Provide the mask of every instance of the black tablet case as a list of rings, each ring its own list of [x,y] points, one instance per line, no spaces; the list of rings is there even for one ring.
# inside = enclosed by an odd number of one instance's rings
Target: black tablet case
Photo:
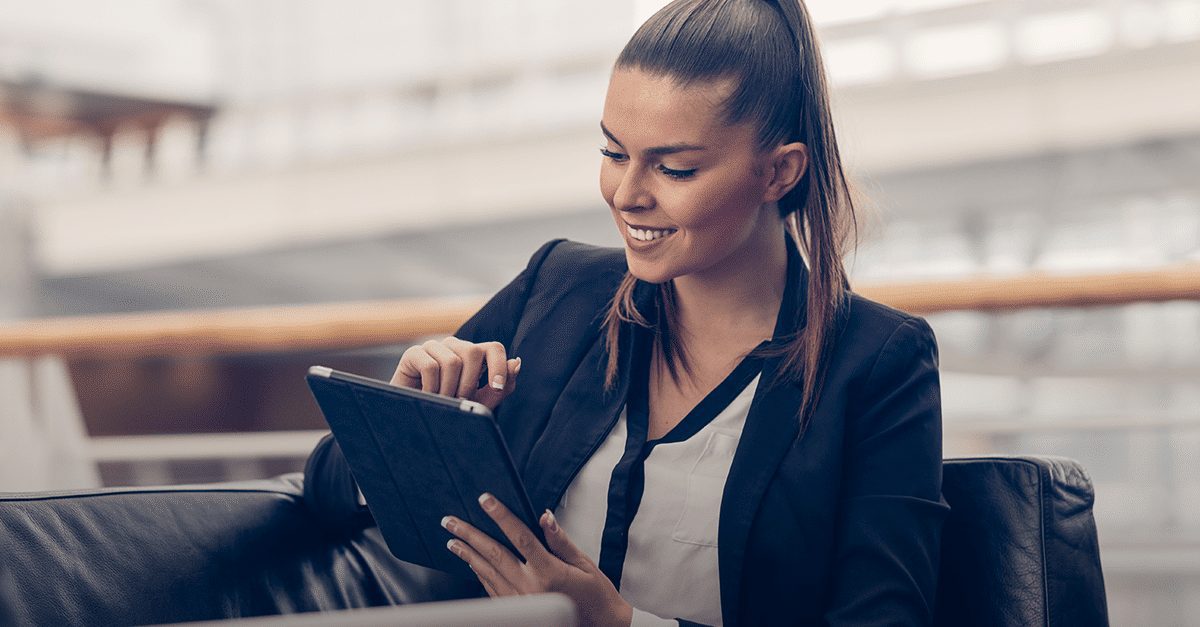
[[[460,575],[475,577],[469,567],[445,547],[453,536],[439,525],[443,515],[454,515],[480,529],[521,557],[499,528],[483,510],[476,499],[487,490],[514,512],[545,545],[544,536],[494,418],[461,410],[451,399],[411,390],[394,388],[385,383],[333,371],[329,377],[310,373],[306,379],[345,456],[352,473],[392,553],[402,560]]]

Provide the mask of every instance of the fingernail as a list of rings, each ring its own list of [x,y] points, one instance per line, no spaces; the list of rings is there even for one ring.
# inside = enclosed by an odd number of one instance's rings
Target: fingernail
[[[449,515],[442,518],[440,523],[442,527],[449,531],[453,532],[455,527],[453,519]]]
[[[485,492],[478,498],[479,502],[485,511],[491,511],[495,506],[496,501],[490,494]]]
[[[449,550],[457,555],[459,552],[457,548],[457,540],[453,539],[448,540],[446,545]]]
[[[517,357],[515,361],[514,368],[513,367],[514,374],[519,373],[519,372],[521,368],[521,358]]]
[[[550,531],[554,532],[558,532],[558,527],[556,519],[553,513],[547,508],[545,514],[546,512],[548,526]]]
[[[496,375],[491,382],[491,387],[498,390],[503,390],[505,386],[505,375]]]

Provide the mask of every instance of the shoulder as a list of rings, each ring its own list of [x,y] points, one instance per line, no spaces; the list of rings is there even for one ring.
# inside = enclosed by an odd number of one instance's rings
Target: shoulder
[[[914,420],[929,426],[940,422],[939,363],[937,343],[932,329],[924,318],[886,305],[851,292],[842,331],[837,338],[829,366],[833,388],[845,402],[847,432],[854,442],[862,442],[876,435],[893,432],[899,423]],[[879,442],[899,441],[889,437]]]
[[[535,252],[526,270],[528,285],[524,309],[517,335],[518,339],[537,329],[559,328],[583,335],[583,328],[596,330],[598,323],[626,273],[627,267],[623,249],[599,246],[557,238],[546,243]]]
[[[839,336],[840,352],[854,354],[871,370],[899,354],[913,357],[920,354],[931,355],[935,363],[937,358],[936,337],[931,327],[923,317],[894,308],[850,291],[842,330]]]
[[[535,269],[535,274],[531,278],[531,298],[559,295],[585,288],[589,291],[609,289],[614,290],[628,270],[623,248],[599,246],[560,238],[545,243],[535,252],[530,262],[530,267]]]
[[[600,274],[618,273],[623,275],[627,268],[623,249],[619,247],[608,247],[578,242],[558,237],[543,244],[534,255],[535,260],[540,257],[542,267],[552,270],[557,278],[565,280],[591,277]]]

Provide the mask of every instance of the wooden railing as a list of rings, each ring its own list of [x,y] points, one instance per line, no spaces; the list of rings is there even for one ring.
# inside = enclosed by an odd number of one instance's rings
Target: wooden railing
[[[428,300],[392,300],[349,303],[207,311],[168,312],[53,318],[0,325],[0,355],[25,357],[52,354],[70,358],[124,358],[349,349],[399,344],[423,337],[451,333],[485,301],[481,298]],[[997,311],[1031,308],[1086,307],[1177,300],[1200,300],[1200,263],[1147,271],[1078,275],[1042,274],[860,285],[855,290],[867,297],[912,313],[925,314],[954,310]]]
[[[148,313],[54,318],[0,325],[0,357],[32,358],[52,354],[68,359],[123,359],[351,349],[393,345],[452,332],[485,301],[480,297],[463,299],[403,300],[226,310]],[[857,293],[917,315],[956,310],[999,311],[1038,308],[1113,306],[1138,302],[1200,300],[1200,263],[1148,271],[1081,275],[1026,274],[1018,276],[858,285]],[[135,462],[152,468],[170,461],[194,459],[220,459],[235,464],[257,459],[305,457],[323,431],[292,431],[232,434],[186,434],[91,437],[87,445],[88,454],[95,462]],[[1169,422],[1123,419],[1114,421],[1064,420],[1041,428],[1055,430],[1200,429],[1200,421]],[[992,433],[1024,432],[1029,426],[972,421],[946,424],[947,436]]]

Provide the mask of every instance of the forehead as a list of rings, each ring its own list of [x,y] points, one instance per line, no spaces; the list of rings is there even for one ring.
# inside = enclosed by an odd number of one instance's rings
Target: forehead
[[[606,97],[603,114],[603,123],[624,145],[651,146],[679,142],[702,144],[720,140],[727,141],[744,134],[744,125],[729,126],[724,121],[723,104],[733,88],[733,81],[725,79],[699,82],[684,86],[670,77],[650,74],[636,69],[618,69],[613,72]]]

